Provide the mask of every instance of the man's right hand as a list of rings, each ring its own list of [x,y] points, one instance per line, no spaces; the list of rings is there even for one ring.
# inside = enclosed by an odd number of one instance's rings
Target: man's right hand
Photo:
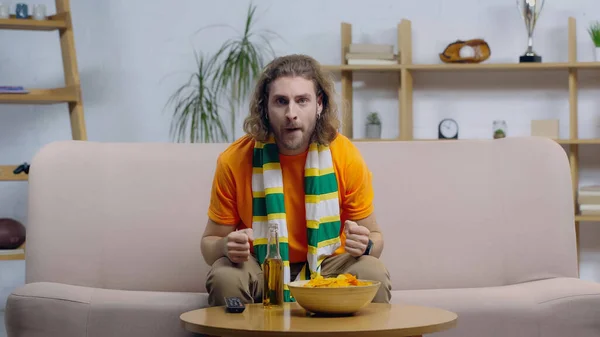
[[[225,241],[224,254],[226,256],[234,263],[241,263],[249,260],[250,254],[250,241],[254,240],[253,236],[253,232],[251,228],[249,228],[236,231],[234,231],[228,234]]]

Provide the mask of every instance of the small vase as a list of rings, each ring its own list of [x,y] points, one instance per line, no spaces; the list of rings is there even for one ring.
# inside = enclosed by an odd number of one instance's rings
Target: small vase
[[[595,48],[595,60],[596,62],[600,62],[600,46]]]
[[[366,127],[366,137],[369,138],[381,138],[381,125],[379,124],[367,124]]]

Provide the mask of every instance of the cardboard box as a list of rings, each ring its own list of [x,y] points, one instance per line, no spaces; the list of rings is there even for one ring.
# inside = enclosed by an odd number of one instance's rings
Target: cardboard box
[[[552,119],[550,120],[531,120],[531,135],[534,136],[548,137],[549,138],[558,139],[559,135],[559,119]]]

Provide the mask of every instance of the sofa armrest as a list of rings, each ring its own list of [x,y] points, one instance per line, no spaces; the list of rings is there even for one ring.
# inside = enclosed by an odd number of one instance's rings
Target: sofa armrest
[[[40,282],[28,284],[15,290],[8,298],[6,310],[6,326],[9,337],[55,337],[109,336],[113,337],[160,336],[193,336],[182,328],[179,316],[184,312],[207,306],[207,293],[182,293],[116,290],[76,286],[56,283]]]
[[[87,327],[91,304],[93,289],[82,287],[65,287],[58,284],[46,283],[32,283],[16,289],[8,296],[5,312],[5,319],[6,329],[9,337],[52,337],[56,336],[73,337],[87,336]]]

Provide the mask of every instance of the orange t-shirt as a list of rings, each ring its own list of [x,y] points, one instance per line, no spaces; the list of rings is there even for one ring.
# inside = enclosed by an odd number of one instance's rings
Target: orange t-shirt
[[[237,229],[252,228],[252,160],[254,140],[246,135],[232,143],[218,158],[212,189],[208,215],[210,219],[219,224],[237,226]],[[358,150],[347,137],[338,134],[330,146],[335,171],[338,182],[338,195],[340,204],[341,234],[342,246],[336,251],[336,255],[344,252],[345,236],[343,231],[345,220],[360,220],[370,215],[374,209],[373,202],[374,194],[371,182],[372,175]],[[308,150],[302,154],[291,156],[279,154],[283,178],[284,202],[287,218],[290,263],[306,261],[307,249],[307,238],[304,189],[304,167]]]

